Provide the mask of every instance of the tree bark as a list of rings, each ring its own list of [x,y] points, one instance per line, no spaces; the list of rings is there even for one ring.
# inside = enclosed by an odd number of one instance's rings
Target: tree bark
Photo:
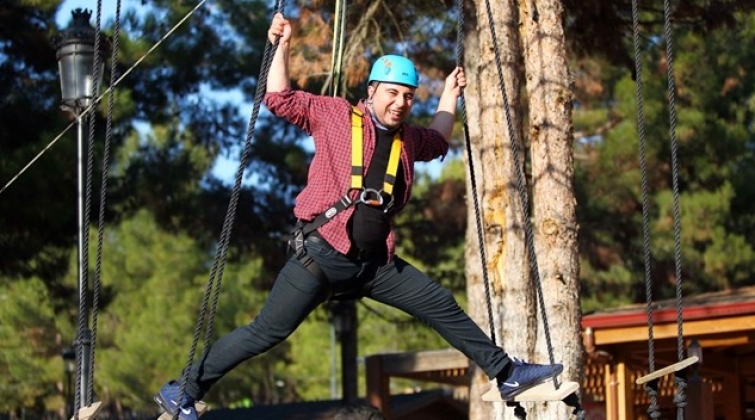
[[[530,0],[490,2],[475,0],[474,30],[468,30],[465,42],[465,61],[468,83],[465,94],[472,158],[468,179],[475,182],[468,197],[469,227],[467,234],[467,274],[470,315],[490,333],[488,303],[492,309],[493,327],[497,344],[502,345],[509,355],[540,363],[549,363],[550,356],[566,365],[566,372],[560,379],[581,380],[582,353],[580,334],[577,233],[573,183],[571,93],[565,52],[561,0]],[[537,259],[550,341],[546,339],[546,330],[525,244],[524,205],[519,192],[516,168],[524,175],[527,139],[531,143],[532,191],[532,213]],[[483,403],[479,398],[492,384],[477,370],[472,379],[470,398],[470,419],[515,419],[513,410],[502,404]],[[524,404],[529,419],[569,419],[571,411],[564,403]],[[526,123],[520,108],[523,65],[529,109],[528,138],[522,135]],[[486,260],[481,262],[478,228],[481,221]],[[507,113],[498,70],[502,73],[508,107]],[[488,296],[484,284],[486,274],[492,287]],[[516,163],[511,146],[511,136],[516,147]],[[528,191],[526,177],[522,177],[523,187]],[[474,200],[474,190],[480,200],[477,206]],[[493,47],[497,44],[499,51],[497,58]]]
[[[549,362],[549,355],[566,366],[561,379],[582,382],[583,351],[580,322],[578,231],[575,212],[576,204],[573,186],[573,154],[572,95],[562,22],[563,8],[561,0],[527,0],[522,10],[522,32],[527,94],[529,98],[529,138],[531,145],[533,220],[535,243],[547,325],[540,319],[536,350],[538,361]],[[537,405],[528,414],[529,419],[568,419],[570,410],[564,403]]]
[[[511,354],[527,354],[535,345],[533,317],[521,309],[534,305],[534,296],[531,292],[524,242],[522,210],[513,176],[514,162],[510,146],[512,139],[521,151],[521,112],[520,108],[522,83],[517,11],[512,0],[493,3],[489,14],[484,1],[472,2],[475,9],[465,15],[472,16],[465,42],[465,59],[468,82],[465,95],[472,160],[467,162],[468,180],[476,185],[468,185],[468,200],[467,263],[466,268],[470,314],[489,335],[491,330],[488,309],[492,310],[493,326],[496,342]],[[494,384],[478,368],[472,378],[470,396],[470,419],[502,418],[504,411],[512,412],[502,405],[482,402],[480,396]],[[481,261],[479,228],[482,234],[486,261]],[[508,116],[504,110],[504,90],[509,108]],[[489,294],[484,285],[484,276],[489,277]],[[522,155],[516,164],[523,170]],[[495,41],[491,30],[490,19],[495,30]],[[497,58],[494,45],[499,49]]]

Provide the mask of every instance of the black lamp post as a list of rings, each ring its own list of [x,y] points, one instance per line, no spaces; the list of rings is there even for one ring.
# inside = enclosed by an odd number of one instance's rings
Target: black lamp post
[[[356,301],[352,299],[342,300],[331,301],[328,306],[330,320],[336,337],[340,343],[341,347],[341,361],[342,401],[347,404],[356,402],[358,397],[357,386],[358,388],[358,372],[357,359],[358,353],[357,330],[357,314]]]
[[[102,60],[98,60],[100,64],[95,76],[94,62],[95,58],[95,30],[90,23],[91,12],[86,9],[74,9],[72,13],[73,19],[69,28],[52,38],[58,61],[60,76],[62,96],[62,109],[73,112],[77,117],[94,102],[96,92],[93,91],[95,79],[99,82],[102,76]]]
[[[83,138],[84,117],[88,115],[93,118],[93,112],[84,112],[94,104],[97,93],[94,88],[96,80],[99,87],[103,66],[99,64],[95,70],[95,61],[101,64],[103,60],[95,60],[95,29],[89,22],[92,13],[85,9],[76,9],[72,11],[73,20],[69,28],[52,38],[53,45],[56,50],[60,75],[62,98],[61,108],[73,114],[76,119],[77,130],[78,210],[78,279],[80,307],[85,309],[79,313],[79,319],[84,321],[87,327],[81,336],[77,336],[75,343],[76,357],[83,369],[78,379],[83,406],[91,403],[92,397],[89,393],[89,358],[91,343],[91,333],[88,327],[88,307],[87,303],[88,287],[88,269],[85,257],[88,251],[85,246],[85,239],[88,234],[88,226],[85,226],[85,192],[86,176],[85,165],[88,159],[88,150]]]

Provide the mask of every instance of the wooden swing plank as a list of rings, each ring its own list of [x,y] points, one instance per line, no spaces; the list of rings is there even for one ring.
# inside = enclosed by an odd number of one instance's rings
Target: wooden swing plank
[[[203,401],[196,401],[195,404],[195,410],[197,411],[197,415],[200,417],[207,411],[208,407],[207,403]],[[174,415],[165,411],[159,416],[158,420],[173,420]]]
[[[650,373],[637,379],[635,384],[641,385],[660,378],[669,374],[679,371],[688,367],[698,362],[699,358],[697,356],[693,356],[676,363]]]
[[[88,420],[94,417],[99,411],[101,407],[102,403],[98,401],[86,406],[80,408],[78,412],[78,420]],[[76,420],[76,414],[73,415],[72,420]]]
[[[501,396],[498,388],[494,386],[482,396],[482,400],[488,402],[503,402],[507,401],[518,402],[559,401],[562,400],[578,390],[580,385],[576,382],[567,381],[561,383],[558,389],[556,389],[552,380],[548,381],[528,389],[508,400],[504,400]]]

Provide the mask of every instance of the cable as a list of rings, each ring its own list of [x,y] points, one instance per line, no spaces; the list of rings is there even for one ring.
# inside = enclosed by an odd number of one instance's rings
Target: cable
[[[109,89],[97,97],[90,106],[82,111],[81,117],[87,115],[95,108],[95,104],[99,103],[104,96],[109,93],[112,88],[116,86],[139,65],[186,21],[194,13],[208,0],[202,0],[178,22],[159,40],[113,83]],[[65,128],[27,164],[0,189],[0,195],[11,185],[48,150],[76,124],[72,122]]]

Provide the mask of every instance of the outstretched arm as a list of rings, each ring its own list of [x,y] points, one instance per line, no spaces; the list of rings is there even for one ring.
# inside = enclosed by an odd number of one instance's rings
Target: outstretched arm
[[[437,109],[429,128],[439,131],[448,142],[450,140],[456,115],[457,101],[466,85],[466,80],[464,71],[462,67],[457,67],[446,77],[444,90],[441,95]]]
[[[276,13],[273,18],[268,34],[269,41],[274,44],[277,37],[278,41],[278,46],[274,54],[268,76],[266,90],[268,92],[280,92],[290,88],[289,65],[289,58],[290,44],[292,31],[290,23],[281,13]]]

